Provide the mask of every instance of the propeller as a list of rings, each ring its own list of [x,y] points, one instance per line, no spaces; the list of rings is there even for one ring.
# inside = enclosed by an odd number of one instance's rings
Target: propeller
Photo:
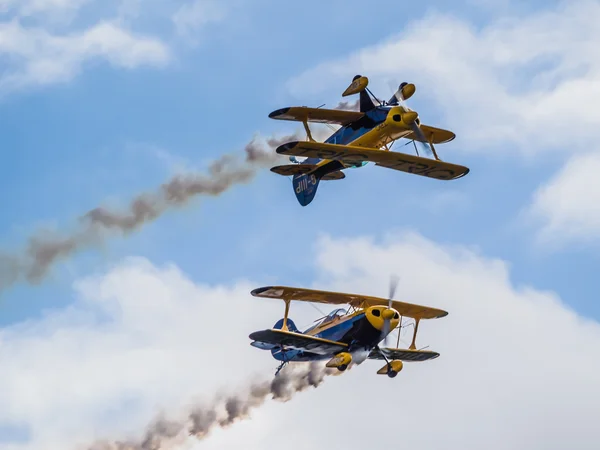
[[[392,275],[390,281],[390,287],[388,303],[388,309],[383,311],[382,315],[384,319],[384,324],[382,332],[384,335],[384,345],[387,345],[387,340],[389,335],[390,329],[390,322],[393,317],[395,313],[392,309],[392,300],[395,294],[396,289],[399,281],[399,277],[395,275]]]
[[[394,94],[387,103],[390,105],[397,105],[401,107],[404,112],[403,117],[404,120],[404,114],[414,113],[414,120],[412,115],[404,122],[409,124],[414,133],[419,139],[420,145],[429,156],[433,156],[433,153],[430,147],[427,143],[427,139],[420,128],[419,124],[416,123],[417,113],[406,106],[405,100],[412,97],[416,89],[413,83],[402,82]]]

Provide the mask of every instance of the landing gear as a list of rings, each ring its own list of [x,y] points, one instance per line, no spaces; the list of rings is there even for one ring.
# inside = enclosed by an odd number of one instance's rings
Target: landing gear
[[[388,371],[387,373],[388,377],[393,378],[398,374],[398,372],[393,370],[391,366],[388,366]]]
[[[276,371],[275,375],[276,377],[279,373],[288,363],[287,361],[283,361],[278,367]]]
[[[339,366],[338,365],[337,369],[342,372],[346,370],[348,366],[347,364],[343,364]]]

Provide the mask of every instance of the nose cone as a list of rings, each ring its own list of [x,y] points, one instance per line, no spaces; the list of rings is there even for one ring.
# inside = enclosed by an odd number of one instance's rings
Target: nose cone
[[[391,309],[384,309],[381,314],[383,319],[386,320],[390,320],[394,317],[395,313],[395,311]]]
[[[407,111],[402,114],[402,121],[406,123],[407,124],[412,124],[417,119],[418,115],[416,112],[412,111]]]

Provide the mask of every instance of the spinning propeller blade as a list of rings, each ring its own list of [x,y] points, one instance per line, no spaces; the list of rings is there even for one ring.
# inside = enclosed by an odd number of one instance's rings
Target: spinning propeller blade
[[[392,275],[390,281],[390,287],[388,303],[388,309],[392,309],[392,300],[395,294],[396,289],[400,278],[396,275]],[[387,345],[387,341],[390,330],[390,325],[391,317],[389,318],[384,318],[384,324],[382,332],[384,336],[384,345]]]
[[[411,97],[414,93],[416,89],[414,85],[404,82],[402,82],[388,103],[390,105],[398,105],[406,112],[413,111],[406,106],[405,100]],[[433,156],[433,153],[430,147],[427,143],[427,140],[416,121],[412,121],[410,124],[411,128],[417,137],[423,141],[420,141],[420,145],[429,156]],[[389,86],[393,89],[391,82]]]

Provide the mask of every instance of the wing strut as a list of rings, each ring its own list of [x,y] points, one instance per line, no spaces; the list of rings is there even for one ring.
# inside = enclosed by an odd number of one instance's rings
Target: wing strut
[[[403,317],[401,314],[400,318],[398,331],[398,335],[396,348],[399,348],[400,338],[401,331],[402,329],[402,325]]]
[[[316,142],[312,136],[310,129],[306,120],[303,121],[304,128],[306,132],[308,140],[312,142]]]
[[[416,337],[420,321],[420,319],[418,318],[416,319],[415,320],[415,325],[412,342],[409,348],[409,349],[414,350],[416,349],[416,343],[415,345]]]
[[[282,327],[282,330],[284,330],[288,331],[287,322],[289,311],[290,305],[290,301],[289,299],[285,299],[285,306],[284,319]]]

